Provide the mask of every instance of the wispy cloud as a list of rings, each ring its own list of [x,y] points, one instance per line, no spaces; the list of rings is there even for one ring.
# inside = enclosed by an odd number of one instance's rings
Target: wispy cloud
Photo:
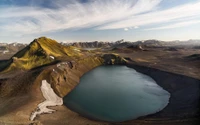
[[[196,3],[183,5],[172,8],[165,10],[150,12],[145,14],[135,15],[133,16],[128,19],[123,20],[108,24],[105,25],[97,28],[98,30],[113,29],[117,29],[129,27],[138,26],[143,26],[147,25],[163,23],[186,19],[194,17],[200,18],[200,1]],[[187,25],[191,24],[195,24],[193,23],[187,23]],[[179,26],[184,26],[183,24],[179,24]],[[177,26],[178,24],[174,24]]]
[[[200,23],[200,20],[192,20],[190,21],[186,21],[172,24],[160,27],[145,29],[148,30],[156,30],[169,29],[177,28],[182,27],[189,26],[193,24],[197,24]]]
[[[124,31],[126,31],[134,29],[138,29],[140,27],[137,26],[132,27],[124,28]]]
[[[20,7],[16,6],[0,8],[0,18],[1,22],[3,22],[0,26],[0,32],[8,32],[22,34],[29,34],[55,31],[68,29],[75,28],[87,28],[101,25],[112,22],[117,21],[123,20],[135,15],[151,11],[156,9],[161,0],[104,0],[90,0],[86,3],[81,3],[78,1],[71,1],[68,3],[63,4],[55,3],[58,8],[57,9],[53,9],[37,7]]]
[[[25,7],[14,6],[0,7],[0,35],[5,34],[13,35],[36,34],[49,32],[60,31],[68,29],[75,29],[97,27],[93,29],[99,30],[116,29],[122,29],[126,31],[139,28],[148,25],[151,27],[152,24],[175,23],[170,25],[159,27],[153,27],[146,30],[154,30],[174,28],[186,26],[199,23],[200,22],[196,19],[200,17],[200,1],[194,3],[178,6],[165,10],[160,10],[163,8],[159,8],[159,5],[162,0],[90,0],[85,3],[81,3],[80,0],[57,0],[53,5],[57,6],[51,9],[52,8],[45,8],[33,6],[23,6]],[[192,21],[187,22],[185,21],[193,17]]]

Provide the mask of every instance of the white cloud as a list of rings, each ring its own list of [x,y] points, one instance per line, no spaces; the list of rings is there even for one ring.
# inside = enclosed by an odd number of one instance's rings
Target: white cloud
[[[200,20],[193,20],[189,21],[186,21],[172,24],[165,26],[153,28],[147,29],[145,30],[158,30],[167,29],[171,29],[175,28],[188,26],[193,24],[197,24],[200,23]]]
[[[200,1],[199,1],[196,3],[183,5],[172,8],[165,10],[151,12],[144,14],[135,15],[131,17],[128,19],[118,21],[113,23],[107,24],[103,26],[101,26],[97,28],[98,30],[113,29],[118,29],[127,27],[140,26],[140,27],[143,26],[147,25],[163,23],[176,21],[178,20],[191,18],[198,17],[199,19],[200,15]],[[184,26],[183,24],[182,26]]]
[[[134,26],[134,29],[138,29],[139,27],[138,26]]]
[[[87,3],[83,4],[79,2],[74,0],[67,4],[59,4],[55,2],[60,9],[47,9],[36,7],[16,7],[18,6],[12,7],[0,8],[0,19],[3,25],[0,24],[0,35],[1,31],[10,33],[27,34],[40,33],[45,32],[49,32],[61,30],[75,28],[87,28],[101,25],[115,21],[123,20],[135,15],[154,10],[158,7],[156,6],[163,0],[104,0],[91,0]]]
[[[0,35],[5,34],[13,35],[35,34],[40,33],[51,32],[68,29],[75,29],[95,27],[99,26],[95,29],[99,30],[114,29],[123,29],[126,31],[133,29],[137,29],[143,26],[155,24],[160,24],[168,22],[179,22],[168,26],[158,27],[153,27],[147,30],[165,29],[181,27],[198,23],[197,18],[200,18],[200,1],[192,4],[188,4],[179,6],[165,10],[158,10],[159,4],[162,0],[89,0],[89,2],[82,4],[76,0],[72,0],[66,1],[69,3],[64,2],[58,3],[59,0],[54,3],[60,8],[54,9],[47,9],[36,7],[20,7],[16,6],[8,7],[4,7],[0,8]],[[190,17],[195,21],[186,22]]]
[[[124,31],[128,31],[129,29],[128,28],[124,28]]]
[[[124,28],[124,31],[126,31],[134,29],[138,29],[140,27],[137,26],[132,27]]]

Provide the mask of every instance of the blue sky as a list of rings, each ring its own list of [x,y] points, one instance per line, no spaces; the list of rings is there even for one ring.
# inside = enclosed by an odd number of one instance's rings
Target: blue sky
[[[156,39],[169,41],[172,40],[177,40],[200,39],[200,0],[128,0],[0,0],[0,42],[22,42],[29,43],[35,38],[42,36],[46,36],[58,40],[59,42],[64,41],[68,42],[83,41],[93,41],[97,40],[102,41],[115,41],[120,39],[124,39],[128,41],[133,41],[151,39]]]

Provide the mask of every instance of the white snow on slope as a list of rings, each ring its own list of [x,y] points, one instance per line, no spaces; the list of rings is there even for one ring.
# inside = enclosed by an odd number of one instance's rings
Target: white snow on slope
[[[56,58],[54,56],[50,56],[50,58],[54,60]]]
[[[53,110],[46,107],[53,106],[62,105],[63,103],[63,99],[56,95],[52,88],[51,89],[51,85],[45,80],[42,80],[41,90],[43,95],[43,96],[46,100],[38,105],[37,110],[31,114],[30,119],[32,121],[34,120],[36,116],[41,114],[44,113],[52,113],[56,110]]]

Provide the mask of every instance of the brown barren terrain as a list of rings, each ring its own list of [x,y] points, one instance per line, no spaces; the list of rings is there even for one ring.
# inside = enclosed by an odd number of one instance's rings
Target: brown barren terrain
[[[0,124],[13,125],[91,125],[109,125],[113,124],[120,125],[199,125],[200,113],[200,60],[198,56],[200,53],[200,49],[184,48],[172,49],[168,49],[165,47],[145,47],[144,50],[129,48],[103,50],[99,49],[91,52],[83,51],[84,59],[79,59],[67,64],[63,64],[60,62],[24,71],[17,71],[17,73],[7,74],[1,74],[0,87]],[[41,80],[46,79],[51,85],[56,93],[61,97],[65,96],[68,93],[77,85],[81,76],[88,71],[97,66],[105,64],[123,64],[136,70],[153,78],[157,83],[171,94],[169,105],[164,110],[152,115],[142,117],[138,119],[120,123],[112,123],[97,121],[83,117],[64,106],[51,107],[57,111],[51,114],[44,114],[37,116],[35,121],[29,121],[30,115],[36,108],[38,104],[44,100],[40,88],[41,84]],[[109,55],[101,57],[97,56],[99,58],[94,58],[94,55],[104,54],[106,53],[114,53],[118,54],[120,58],[115,55]],[[125,58],[128,62],[122,63],[123,59],[121,57]],[[58,74],[54,74],[53,70],[57,70]],[[58,68],[57,64],[61,64],[61,68]],[[1,58],[5,60],[5,57]]]

